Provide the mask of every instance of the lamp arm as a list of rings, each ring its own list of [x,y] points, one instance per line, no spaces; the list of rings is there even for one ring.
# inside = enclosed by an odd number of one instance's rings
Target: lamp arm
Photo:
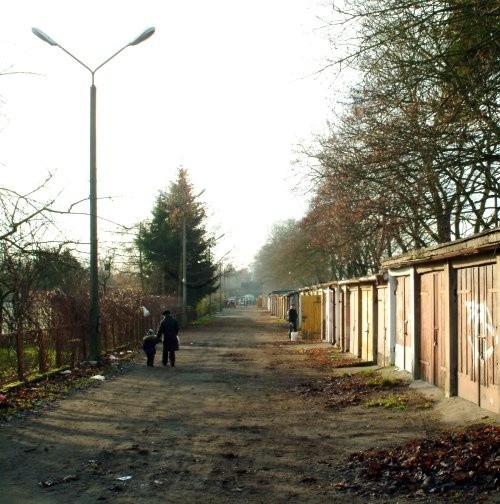
[[[57,48],[58,47],[76,61],[88,70],[92,74],[94,73],[91,68],[90,68],[84,63],[71,53],[63,47],[61,45],[57,44]]]
[[[128,44],[124,46],[116,52],[93,70],[93,71],[89,69],[93,75],[102,67],[115,57],[130,45],[131,44]]]
[[[92,77],[92,86],[94,83],[94,76],[97,71],[98,70],[115,57],[131,44],[124,45],[121,49],[116,52],[93,70],[79,59],[59,44],[56,46],[58,47],[76,61],[84,67],[91,73]]]

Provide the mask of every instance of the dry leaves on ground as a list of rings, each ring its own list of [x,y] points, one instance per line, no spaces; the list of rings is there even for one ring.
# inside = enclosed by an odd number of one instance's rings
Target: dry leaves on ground
[[[385,495],[404,495],[412,497],[431,495],[447,496],[462,500],[465,496],[468,502],[483,502],[500,492],[500,426],[476,425],[463,429],[458,429],[443,433],[433,438],[412,441],[404,445],[389,449],[372,449],[350,455],[347,463],[350,479],[335,484],[338,489],[350,490],[360,495],[380,496]]]
[[[407,496],[411,498],[425,498],[433,495],[448,498],[475,503],[485,502],[500,492],[500,427],[491,425],[477,425],[466,428],[443,432],[436,437],[417,440],[389,449],[370,449],[352,454],[337,468],[350,477],[335,484],[336,488],[372,498],[379,497]],[[387,379],[379,371],[359,371],[338,376],[327,376],[318,380],[300,385],[297,390],[303,397],[319,399],[327,409],[360,405],[413,411],[432,407],[432,401],[416,391],[409,389],[409,381],[401,379]],[[344,362],[341,354],[331,358],[338,366],[332,366],[329,361],[334,351],[314,348],[303,350],[314,367],[345,367],[346,361],[350,367],[352,360],[347,354]]]
[[[14,415],[24,415],[35,412],[41,408],[45,408],[53,402],[77,391],[98,384],[98,380],[92,380],[93,377],[105,375],[107,379],[122,371],[130,361],[133,354],[124,352],[122,356],[106,356],[101,364],[95,366],[84,362],[81,367],[62,371],[28,382],[24,382],[2,393],[0,403],[0,422],[7,421]]]
[[[347,373],[340,376],[326,376],[313,382],[303,384],[298,387],[299,392],[304,396],[319,397],[327,408],[338,408],[363,404],[367,406],[377,406],[395,409],[422,408],[428,408],[432,406],[432,402],[417,392],[409,389],[410,380],[399,378],[385,378],[377,370],[362,370],[367,363],[335,348],[306,348],[300,347],[297,352],[306,356],[308,365],[315,368],[329,369],[358,368],[357,372]]]
[[[321,368],[325,369],[340,368],[371,365],[372,364],[355,357],[351,354],[345,353],[336,347],[326,348],[307,348],[302,346],[297,349],[298,353],[306,356],[308,365],[314,368]]]
[[[314,382],[304,383],[298,387],[299,393],[306,397],[317,397],[322,401],[325,407],[332,409],[358,405],[362,404],[369,407],[382,407],[401,410],[412,409],[424,409],[432,407],[432,401],[416,391],[409,389],[409,382],[401,379],[387,379],[376,371],[362,371],[355,373],[347,373],[341,376],[327,376]]]

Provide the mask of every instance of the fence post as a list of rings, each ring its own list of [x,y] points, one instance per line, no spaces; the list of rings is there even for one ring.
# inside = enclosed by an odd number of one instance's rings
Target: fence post
[[[59,368],[62,366],[62,352],[61,335],[61,331],[58,327],[55,331],[55,353],[56,353],[55,357],[56,367]]]
[[[45,373],[47,370],[47,360],[45,343],[44,332],[40,329],[36,331],[39,344],[39,350],[38,355],[39,359],[39,370],[41,374]]]
[[[19,329],[16,333],[16,342],[17,364],[17,373],[19,381],[24,381],[24,376],[23,353],[23,342],[22,333]]]

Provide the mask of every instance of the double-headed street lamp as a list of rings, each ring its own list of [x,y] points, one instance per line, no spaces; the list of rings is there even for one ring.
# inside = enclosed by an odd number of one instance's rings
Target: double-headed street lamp
[[[152,36],[156,29],[152,27],[147,29],[136,38],[116,52],[93,70],[56,42],[42,31],[37,28],[32,28],[32,32],[43,41],[53,46],[58,47],[79,63],[90,72],[92,77],[90,91],[90,192],[89,196],[90,210],[90,304],[89,327],[89,356],[91,360],[100,361],[100,347],[99,336],[100,326],[99,303],[98,266],[97,214],[97,195],[96,172],[96,88],[94,84],[94,77],[96,72],[112,59],[129,46],[135,46]]]

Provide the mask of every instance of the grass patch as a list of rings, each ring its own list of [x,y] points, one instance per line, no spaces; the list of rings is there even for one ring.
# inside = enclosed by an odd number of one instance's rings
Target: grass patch
[[[366,375],[367,377],[374,376],[367,381],[367,386],[372,387],[376,387],[386,389],[390,389],[400,387],[406,382],[398,378],[391,378],[383,377],[378,374],[374,371],[368,371]]]
[[[382,407],[386,409],[402,410],[406,410],[408,406],[408,400],[405,398],[395,394],[391,394],[384,397],[379,397],[373,398],[365,402],[364,405],[367,407]]]
[[[15,347],[2,347],[0,350],[0,386],[6,387],[11,382],[17,380],[17,368],[18,356]],[[40,360],[40,349],[33,345],[23,345],[23,373],[26,379],[31,380],[41,376],[39,372]],[[56,356],[56,351],[49,347],[45,349],[44,357],[46,369],[50,369],[55,366]]]
[[[365,401],[363,405],[370,408],[379,407],[386,409],[404,411],[409,409],[414,410],[421,410],[433,408],[433,401],[418,393],[410,393],[407,389],[397,394],[391,393],[389,394],[373,396]]]
[[[207,314],[203,316],[198,318],[190,323],[190,325],[194,326],[198,326],[205,325],[211,323],[215,320],[215,316]]]
[[[350,406],[361,405],[367,407],[376,407],[394,410],[419,410],[433,408],[433,400],[414,390],[409,390],[409,382],[403,379],[395,378],[383,378],[377,370],[364,370],[353,373],[346,373],[341,376],[330,376],[315,382],[302,384],[299,388],[301,394],[305,396],[322,397],[326,407],[334,409]]]
[[[382,387],[387,388],[391,388],[399,386],[403,383],[403,380],[399,379],[383,378],[382,381]]]

